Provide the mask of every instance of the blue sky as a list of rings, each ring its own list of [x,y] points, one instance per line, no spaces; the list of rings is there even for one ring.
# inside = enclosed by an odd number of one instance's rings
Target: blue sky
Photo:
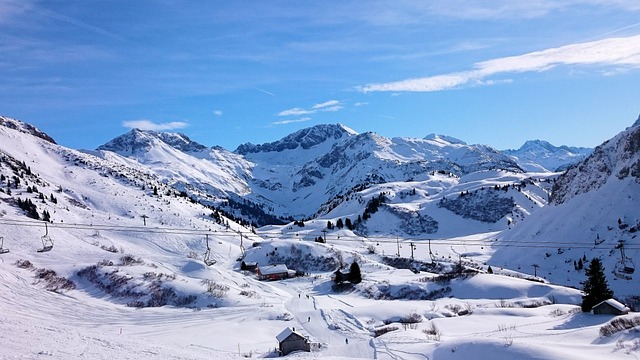
[[[218,145],[233,150],[244,142],[261,143],[274,141],[297,130],[323,123],[342,123],[359,132],[373,131],[383,136],[423,137],[434,132],[502,149],[519,147],[527,139],[545,139],[556,145],[596,146],[633,123],[640,113],[640,3],[636,0],[554,0],[342,1],[130,1],[0,0],[0,114],[33,123],[67,147],[93,149],[134,127],[183,133],[208,146]]]

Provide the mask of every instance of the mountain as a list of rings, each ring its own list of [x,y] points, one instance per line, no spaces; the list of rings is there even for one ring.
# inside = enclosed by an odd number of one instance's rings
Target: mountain
[[[246,161],[243,157],[230,152],[220,147],[209,148],[189,139],[185,134],[147,131],[135,129],[112,140],[101,146],[91,154],[127,165],[131,159],[145,166],[163,178],[166,183],[179,190],[189,192],[196,197],[226,197],[230,194],[244,195],[249,192],[248,181],[252,164]]]
[[[592,149],[580,147],[555,146],[546,141],[540,140],[531,140],[525,142],[518,150],[504,150],[503,153],[513,158],[525,171],[532,172],[557,172],[566,170],[567,167],[578,162],[586,157],[591,153]]]
[[[370,132],[359,134],[343,125],[320,125],[299,131],[276,142],[260,145],[244,144],[235,151],[256,166],[252,168],[251,193],[246,196],[254,202],[265,202],[281,217],[305,218],[327,210],[325,205],[348,195],[354,189],[389,182],[402,182],[426,179],[432,171],[444,171],[458,176],[477,171],[501,169],[517,172],[523,172],[512,159],[487,146],[479,145],[469,145],[454,139],[452,143],[442,137],[429,139],[395,138],[389,139]]]
[[[566,261],[584,254],[616,258],[612,239],[623,235],[630,243],[627,256],[634,258],[632,223],[638,198],[623,201],[627,191],[608,201],[621,182],[631,186],[637,179],[630,175],[619,179],[616,172],[601,186],[552,206],[544,206],[555,174],[539,174],[534,178],[518,170],[488,169],[499,158],[489,149],[422,139],[385,139],[369,132],[319,141],[299,155],[320,169],[340,170],[326,154],[316,150],[337,147],[367,164],[383,165],[374,169],[381,176],[407,176],[407,167],[430,150],[428,166],[451,168],[459,175],[443,170],[412,174],[413,180],[363,183],[327,207],[320,217],[292,223],[255,228],[239,224],[210,206],[203,190],[172,179],[202,176],[205,162],[217,163],[211,168],[232,170],[218,163],[228,160],[252,176],[258,165],[224,149],[187,146],[188,152],[176,148],[185,142],[150,133],[137,134],[151,145],[117,147],[122,154],[104,149],[85,153],[58,145],[28,130],[28,125],[13,121],[11,126],[0,126],[0,248],[10,251],[0,253],[0,306],[2,310],[2,356],[13,358],[81,359],[92,358],[222,359],[279,356],[274,350],[276,336],[291,327],[311,341],[313,352],[288,356],[340,359],[407,358],[541,359],[627,358],[637,344],[633,329],[606,336],[600,334],[610,318],[579,313],[580,290],[549,283],[546,278],[577,287],[585,274],[568,269]],[[261,281],[254,272],[242,269],[249,263],[262,268],[285,263],[298,276],[282,281]],[[578,236],[566,236],[592,226],[610,234],[602,245],[584,245]],[[363,282],[335,284],[331,275],[349,269],[355,261],[360,266]],[[532,229],[534,219],[544,220],[537,229],[545,231],[533,245],[525,238],[505,236]],[[616,294],[637,293],[637,282],[618,279]],[[354,219],[366,209],[369,217],[351,228],[337,226],[337,220]],[[544,244],[544,235],[563,235],[563,257],[555,251],[560,241]],[[280,164],[295,166],[294,153],[283,150]],[[620,223],[595,222],[599,215],[605,221],[619,215]],[[345,163],[364,172],[366,168],[345,158]],[[540,270],[534,279],[531,266],[539,262]],[[486,162],[465,162],[465,155]],[[226,175],[210,172],[216,182]],[[589,197],[607,189],[601,199]],[[266,159],[277,154],[253,153]],[[528,336],[518,336],[518,329],[526,329]],[[219,204],[232,201],[218,197]],[[216,262],[206,266],[205,257]],[[558,223],[571,228],[558,230]]]
[[[498,235],[499,240],[505,243],[522,242],[533,245],[527,253],[506,247],[498,249],[492,259],[496,265],[505,262],[524,268],[530,267],[537,263],[548,279],[562,283],[577,283],[584,279],[584,274],[574,269],[574,261],[599,257],[608,273],[609,283],[619,296],[637,295],[640,290],[632,279],[639,274],[625,272],[621,268],[634,268],[636,263],[640,265],[640,245],[637,233],[640,228],[640,214],[637,207],[640,202],[640,125],[638,121],[633,125],[594,149],[591,155],[571,167],[554,181],[549,205],[517,224],[510,230]]]
[[[54,144],[56,143],[54,139],[42,131],[31,125],[15,119],[3,116],[0,116],[0,126],[5,126],[5,127],[19,131],[23,133],[29,134],[49,142]]]

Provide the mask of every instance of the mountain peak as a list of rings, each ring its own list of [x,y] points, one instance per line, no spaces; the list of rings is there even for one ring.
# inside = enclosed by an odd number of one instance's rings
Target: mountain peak
[[[208,148],[192,140],[186,135],[181,133],[174,133],[160,132],[149,130],[141,130],[136,128],[125,134],[115,138],[105,144],[98,147],[98,150],[104,150],[111,151],[125,155],[129,155],[142,152],[146,152],[156,143],[161,142],[186,153],[200,152]]]
[[[266,152],[281,152],[285,150],[291,150],[299,147],[306,150],[325,142],[330,139],[338,139],[357,135],[358,133],[344,125],[339,124],[323,124],[314,126],[297,131],[279,140],[274,142],[257,145],[250,143],[246,143],[239,146],[235,152],[239,154],[244,155],[251,153]]]
[[[0,116],[0,125],[4,126],[11,129],[35,136],[51,143],[56,144],[55,140],[51,137],[42,131],[32,125],[26,123],[19,120],[7,117]]]
[[[640,127],[640,114],[637,119],[631,127]]]
[[[425,139],[423,140],[429,140],[441,142],[446,142],[452,144],[468,145],[467,144],[467,143],[459,139],[450,136],[432,133],[423,138]]]

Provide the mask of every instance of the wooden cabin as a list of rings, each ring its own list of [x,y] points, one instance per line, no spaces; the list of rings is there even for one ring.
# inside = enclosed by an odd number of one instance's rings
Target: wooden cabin
[[[278,341],[278,347],[280,355],[283,356],[288,354],[294,351],[302,351],[311,352],[311,345],[309,339],[294,330],[295,329],[287,328],[275,337]]]
[[[609,299],[599,303],[592,308],[594,314],[619,315],[626,315],[631,310],[623,304],[613,299]]]

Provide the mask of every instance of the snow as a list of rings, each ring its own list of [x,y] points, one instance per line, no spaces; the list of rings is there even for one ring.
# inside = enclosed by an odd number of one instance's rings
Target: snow
[[[578,259],[587,249],[576,247],[543,259],[546,249],[510,247],[510,240],[539,241],[548,235],[549,246],[555,247],[564,239],[589,236],[591,227],[610,235],[602,245],[605,260],[616,236],[628,234],[617,228],[617,214],[601,214],[601,207],[617,205],[622,213],[632,214],[638,199],[612,196],[616,184],[604,184],[602,193],[577,197],[565,205],[545,207],[545,183],[527,185],[525,195],[510,188],[507,193],[531,213],[510,231],[505,220],[495,224],[468,221],[434,205],[441,197],[528,178],[526,174],[496,172],[459,178],[440,173],[412,183],[395,182],[371,188],[361,194],[366,201],[381,191],[389,192],[390,205],[423,210],[441,223],[440,230],[431,238],[384,234],[364,238],[345,228],[322,234],[328,221],[355,215],[360,208],[353,201],[336,207],[323,218],[305,221],[305,226],[271,226],[254,230],[228,220],[218,225],[209,216],[212,210],[187,199],[165,194],[170,188],[156,173],[130,159],[106,153],[101,157],[60,147],[30,135],[0,126],[1,174],[12,175],[7,156],[26,163],[36,175],[24,177],[22,186],[0,193],[0,234],[9,253],[0,255],[0,359],[217,359],[276,357],[277,336],[291,327],[317,345],[311,353],[291,353],[288,358],[373,359],[578,359],[591,358],[624,359],[637,355],[636,328],[603,338],[598,330],[614,317],[606,315],[596,316],[580,312],[581,291],[560,284],[577,284],[585,275],[574,270],[548,275],[549,269],[565,267],[567,257]],[[143,292],[160,284],[182,296],[193,295],[196,300],[185,306],[172,304],[156,307],[130,307],[132,300],[148,300],[151,295],[129,298],[105,291],[77,272],[95,265],[106,279],[109,273],[123,276],[131,290]],[[239,270],[242,256],[247,261],[269,266],[272,260],[292,260],[309,275],[271,282],[260,282],[254,273]],[[431,264],[430,249],[443,269],[452,269],[458,261],[480,273],[446,280],[439,273],[395,268],[384,261],[387,257]],[[334,287],[330,277],[337,269],[347,269],[354,259],[361,265],[363,282],[341,290]],[[45,230],[43,221],[29,220],[13,202],[16,197],[34,199],[39,211],[49,210],[52,220]],[[74,289],[55,288],[50,281],[37,277],[38,269],[50,270],[76,284]],[[28,193],[24,182],[34,185],[48,198],[52,194],[58,201],[40,202],[36,194]],[[55,244],[50,252],[37,253],[46,230]],[[217,264],[207,267],[201,261],[208,241]],[[371,219],[378,224],[388,224],[395,215],[381,210]],[[406,294],[426,295],[442,290],[447,294],[427,300],[412,300]],[[591,205],[594,211],[570,220],[566,214]],[[533,262],[540,262],[542,275],[535,279],[529,274]],[[635,291],[634,283],[625,281],[620,287]],[[314,242],[320,235],[326,235],[327,243]],[[637,250],[629,249],[627,255],[638,259]],[[27,260],[34,268],[17,266]],[[130,256],[133,262],[125,265],[124,257]],[[485,273],[490,264],[495,274]],[[407,191],[416,188],[415,196]]]

